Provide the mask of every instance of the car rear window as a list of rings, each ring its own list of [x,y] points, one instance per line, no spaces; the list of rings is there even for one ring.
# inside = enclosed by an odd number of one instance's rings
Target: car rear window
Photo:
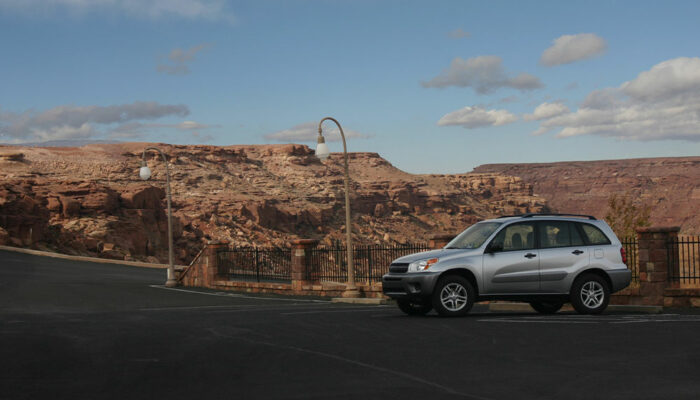
[[[598,228],[590,224],[580,223],[580,225],[588,240],[588,244],[595,245],[602,245],[611,243],[605,234]]]

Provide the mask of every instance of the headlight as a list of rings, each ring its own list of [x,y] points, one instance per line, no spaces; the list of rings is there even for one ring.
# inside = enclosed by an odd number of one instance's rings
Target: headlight
[[[437,263],[440,260],[437,258],[431,258],[433,259],[420,260],[410,263],[408,267],[408,272],[420,272],[428,270],[432,265]]]

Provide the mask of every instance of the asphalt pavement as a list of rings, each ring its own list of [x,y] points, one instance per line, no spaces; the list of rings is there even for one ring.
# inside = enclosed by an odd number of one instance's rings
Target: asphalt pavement
[[[700,314],[691,310],[673,310],[660,314],[607,313],[599,316],[582,316],[568,312],[544,317],[533,312],[490,313],[480,304],[466,318],[406,317],[395,306],[363,306],[331,303],[327,300],[224,292],[187,288],[164,289],[165,270],[70,261],[0,251],[0,399],[366,399],[700,399]]]

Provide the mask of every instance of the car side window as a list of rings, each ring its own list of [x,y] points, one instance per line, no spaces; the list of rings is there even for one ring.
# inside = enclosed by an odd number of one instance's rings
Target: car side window
[[[590,224],[580,223],[580,225],[587,238],[588,244],[595,245],[605,245],[611,243],[605,234],[598,228]]]
[[[579,246],[585,244],[579,232],[574,223],[567,221],[542,221],[539,226],[540,244],[541,248],[551,248],[575,246]]]
[[[508,226],[501,230],[496,236],[491,243],[491,247],[499,249],[498,251],[512,251],[533,249],[535,248],[534,239],[534,223],[516,223]]]

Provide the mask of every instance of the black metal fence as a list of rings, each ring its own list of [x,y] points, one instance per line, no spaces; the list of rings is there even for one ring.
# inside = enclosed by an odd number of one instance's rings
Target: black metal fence
[[[382,276],[387,273],[391,262],[395,259],[408,254],[429,250],[431,248],[426,244],[409,244],[396,246],[378,245],[353,245],[353,261],[356,282],[376,282],[381,281]],[[307,270],[307,279],[312,280],[343,282],[347,281],[347,248],[339,244],[325,248],[314,248],[307,253],[307,264],[311,266]]]
[[[631,270],[632,276],[632,281],[636,283],[639,279],[639,272],[638,249],[637,237],[627,237],[621,239],[621,243],[625,251],[627,259],[627,267]]]
[[[242,248],[234,248],[219,250],[217,254],[219,270],[219,274],[226,275],[232,280],[267,282],[291,282],[291,250],[287,248],[268,248],[244,247]]]
[[[679,283],[681,287],[700,287],[700,236],[694,236],[684,235],[670,239],[667,243],[667,248],[669,272],[668,277],[669,281]]]

